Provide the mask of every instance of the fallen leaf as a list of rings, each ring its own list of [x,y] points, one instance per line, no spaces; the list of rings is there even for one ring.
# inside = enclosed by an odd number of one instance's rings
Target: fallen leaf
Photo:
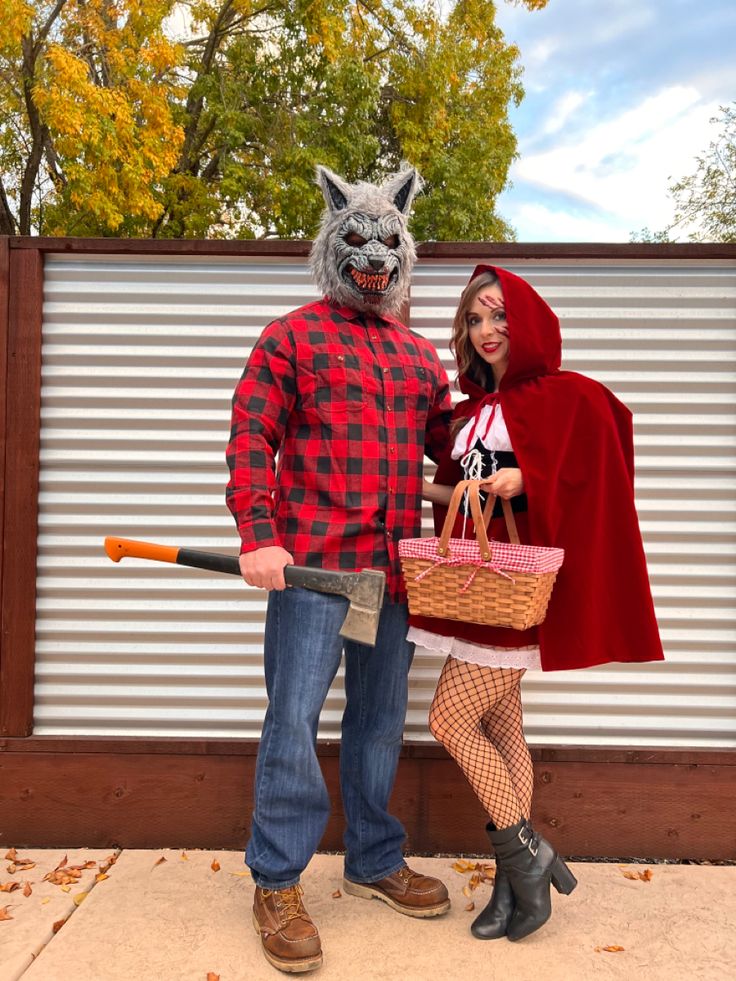
[[[341,898],[342,896],[340,889],[336,889],[332,894],[332,898],[335,899]]]
[[[67,917],[64,918],[57,921],[53,924],[52,929],[53,934],[55,934],[59,931],[66,921]]]
[[[165,857],[161,856],[154,864],[153,868],[154,868],[163,863],[167,861]]]
[[[63,891],[68,894],[71,890],[71,886],[67,884],[68,885],[63,885],[60,887],[62,892]]]
[[[87,892],[81,892],[83,893],[78,893],[74,895],[73,900],[74,904],[78,907],[86,898],[88,894]]]
[[[220,981],[220,975],[212,972],[208,972],[207,977],[207,981]]]
[[[232,876],[241,877],[250,877],[250,872],[248,871],[242,871],[238,872],[232,872],[228,873]]]
[[[55,885],[58,885],[62,887],[74,884],[81,878],[83,866],[70,866],[65,868],[59,867],[48,873],[43,877],[43,881],[48,881]]]
[[[32,893],[31,883],[27,882],[26,882],[23,889],[23,894],[25,897],[29,897]]]
[[[602,948],[603,951],[608,952],[620,952],[625,950],[624,946],[616,945],[607,945]]]
[[[471,888],[469,885],[465,885],[462,890],[463,894],[464,895],[468,898],[470,898],[471,894]]]
[[[57,865],[57,869],[60,869],[66,866],[68,861],[68,855],[65,855],[62,861]]]
[[[475,903],[472,901],[465,906],[465,910],[469,912],[474,910],[475,908]]]
[[[188,862],[188,856],[186,852],[184,851],[182,851],[180,857],[181,860],[187,860]]]
[[[475,869],[475,863],[473,863],[463,859],[460,859],[452,864],[452,869],[462,874]]]
[[[622,870],[622,875],[626,878],[630,880],[650,881],[653,877],[653,873],[651,869],[648,868],[643,871],[633,870]]]
[[[463,859],[458,859],[452,866],[453,870],[461,874],[472,873],[470,879],[470,889],[476,889],[482,882],[493,882],[495,877],[495,865],[484,864]]]
[[[215,872],[219,871],[221,867],[219,862],[215,859],[212,860],[211,867],[212,871]]]
[[[98,873],[95,877],[95,882],[99,882],[108,879],[109,877],[106,873],[100,872],[102,873]]]
[[[15,881],[11,881],[0,885],[0,892],[10,893],[20,888],[21,885],[20,882]]]
[[[45,897],[41,900],[41,904],[44,905],[48,904],[50,901],[50,897]]]
[[[8,910],[13,907],[9,905],[4,906],[0,908],[0,921],[13,919],[13,917],[9,914]]]
[[[115,864],[117,860],[117,855],[113,854],[113,855],[108,856],[104,863],[100,864],[99,869],[101,873],[105,873],[109,870],[111,866]]]
[[[15,864],[11,864],[6,867],[6,869],[7,873],[12,875],[13,873],[14,875],[17,870]]]
[[[10,848],[6,854],[5,854],[4,858],[12,862],[17,858],[17,852],[15,848]]]

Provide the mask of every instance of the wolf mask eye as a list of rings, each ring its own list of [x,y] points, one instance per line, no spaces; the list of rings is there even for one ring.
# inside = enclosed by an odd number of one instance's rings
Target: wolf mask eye
[[[346,235],[344,240],[348,244],[356,247],[360,247],[366,244],[367,240],[363,237],[357,233],[351,232]]]
[[[396,233],[383,240],[383,244],[390,249],[396,249],[399,244],[399,237]]]

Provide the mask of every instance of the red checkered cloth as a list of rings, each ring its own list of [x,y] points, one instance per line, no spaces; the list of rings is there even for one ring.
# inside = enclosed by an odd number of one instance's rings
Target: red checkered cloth
[[[244,552],[279,544],[289,551],[297,564],[349,571],[370,568],[386,571],[390,596],[404,596],[397,551],[398,539],[414,537],[420,533],[423,462],[425,454],[437,461],[447,442],[451,403],[447,377],[433,344],[392,318],[373,317],[324,301],[309,304],[268,325],[255,346],[233,397],[232,432],[227,457],[231,475],[226,500],[237,522]]]
[[[481,558],[479,546],[475,539],[450,539],[448,546],[448,555],[440,556],[437,551],[440,539],[437,537],[402,540],[399,544],[399,556],[429,560],[438,565],[470,565],[492,569],[501,573],[523,572],[538,574],[556,571],[562,564],[564,557],[564,550],[559,548],[523,545],[504,542],[490,541],[492,557],[490,561],[486,561]]]

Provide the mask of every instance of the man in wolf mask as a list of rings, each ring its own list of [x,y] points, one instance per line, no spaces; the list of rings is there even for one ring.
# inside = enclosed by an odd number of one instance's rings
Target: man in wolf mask
[[[412,168],[397,173],[379,187],[362,182],[352,186],[321,166],[317,177],[328,205],[311,253],[311,269],[325,298],[297,309],[267,326],[252,352],[234,395],[227,498],[242,540],[240,567],[247,584],[269,590],[264,655],[269,700],[256,767],[255,806],[246,858],[256,886],[253,916],[268,961],[288,972],[313,970],[322,960],[320,937],[304,906],[299,881],[324,832],[331,806],[316,754],[316,733],[321,710],[345,649],[346,708],[342,720],[340,775],[346,825],[344,890],[352,895],[381,899],[401,913],[423,917],[445,913],[450,904],[444,884],[408,869],[402,854],[405,829],[387,810],[401,744],[413,647],[406,641],[407,614],[397,555],[398,539],[419,534],[424,454],[436,460],[446,441],[450,406],[448,379],[433,346],[395,318],[407,296],[415,250],[405,222],[420,178]],[[293,564],[349,571],[368,567],[385,571],[388,584],[375,649],[339,637],[346,600],[300,588],[285,589],[283,566]]]

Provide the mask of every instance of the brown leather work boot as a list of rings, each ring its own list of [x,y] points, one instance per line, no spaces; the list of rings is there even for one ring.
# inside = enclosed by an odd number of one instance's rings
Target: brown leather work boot
[[[322,964],[322,954],[319,934],[302,901],[302,890],[299,884],[279,890],[272,890],[256,887],[253,910],[253,924],[260,936],[265,957],[273,966],[284,972],[299,973],[314,970]]]
[[[449,910],[450,906],[447,889],[440,880],[413,871],[408,866],[404,866],[389,876],[375,882],[367,883],[357,883],[344,878],[344,889],[346,893],[364,898],[377,898],[385,902],[398,912],[415,917],[430,917],[443,914]]]

